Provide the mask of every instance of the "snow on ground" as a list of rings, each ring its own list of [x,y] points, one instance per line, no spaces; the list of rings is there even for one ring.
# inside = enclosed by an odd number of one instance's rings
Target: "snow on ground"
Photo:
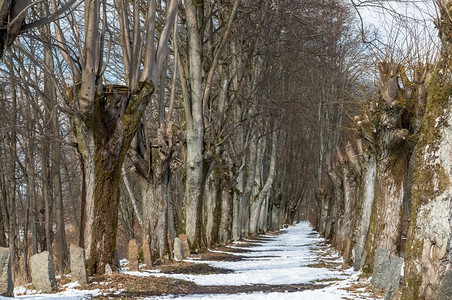
[[[224,274],[200,275],[172,274],[152,274],[155,276],[163,276],[192,281],[199,285],[233,285],[270,284],[268,285],[311,283],[321,280],[336,278],[345,278],[350,275],[338,270],[331,270],[324,268],[313,268],[308,266],[315,261],[318,256],[313,250],[317,248],[317,244],[324,241],[318,234],[312,234],[312,230],[307,223],[301,223],[296,226],[283,229],[281,234],[275,235],[265,235],[265,240],[253,247],[242,247],[230,246],[230,248],[237,248],[247,250],[248,252],[234,253],[225,251],[221,251],[247,257],[243,260],[230,262],[226,261],[203,261],[195,260],[191,262],[203,262],[215,267],[229,269],[234,271],[234,273]],[[334,257],[338,262],[338,256]]]
[[[78,285],[73,283],[68,286],[66,290],[62,292],[51,294],[42,294],[35,290],[28,290],[22,286],[16,287],[14,291],[15,295],[14,299],[20,299],[41,300],[50,299],[73,300],[90,299],[90,298],[101,295],[100,290],[85,290],[73,289]],[[13,298],[4,297],[0,296],[0,300],[9,300]]]
[[[156,276],[164,276],[193,281],[199,285],[240,285],[263,284],[269,285],[288,284],[332,284],[323,288],[298,292],[274,293],[257,292],[246,294],[219,294],[176,296],[165,296],[156,299],[215,299],[220,300],[239,299],[243,300],[252,299],[323,299],[375,299],[375,297],[365,293],[356,294],[345,290],[358,281],[359,273],[351,269],[343,270],[339,267],[343,262],[339,254],[324,244],[325,240],[313,231],[307,222],[301,222],[295,226],[283,229],[280,235],[264,235],[265,239],[252,247],[244,247],[230,246],[230,248],[247,249],[248,253],[236,253],[221,251],[246,257],[244,260],[231,262],[225,261],[203,261],[195,260],[191,262],[203,262],[215,267],[233,270],[235,273],[204,275],[164,274],[152,274]],[[322,263],[330,264],[328,268],[310,267],[311,264]]]
[[[347,289],[358,281],[359,274],[351,269],[344,270],[341,266],[343,261],[339,254],[326,244],[324,239],[312,230],[307,222],[302,222],[296,225],[282,230],[280,234],[270,234],[262,236],[257,240],[246,240],[230,246],[231,250],[239,249],[246,250],[246,252],[211,251],[239,255],[245,259],[238,261],[204,261],[197,258],[187,260],[196,263],[206,263],[214,267],[229,269],[235,272],[227,274],[196,275],[176,274],[167,274],[156,271],[149,271],[132,272],[126,270],[122,273],[134,276],[162,276],[191,281],[204,286],[236,286],[260,284],[265,285],[300,285],[304,284],[325,285],[316,289],[294,292],[272,292],[268,293],[260,292],[232,294],[212,294],[177,296],[171,295],[148,299],[208,299],[227,300],[240,298],[241,300],[254,299],[310,299],[376,299],[373,295],[348,291]],[[64,292],[53,294],[41,294],[21,287],[14,289],[18,299],[47,299],[56,298],[66,300],[86,299],[103,294],[98,290],[84,290],[74,289],[77,284],[67,284]],[[0,300],[9,299],[0,296]],[[125,265],[128,261],[120,261]],[[251,247],[246,245],[251,243]]]

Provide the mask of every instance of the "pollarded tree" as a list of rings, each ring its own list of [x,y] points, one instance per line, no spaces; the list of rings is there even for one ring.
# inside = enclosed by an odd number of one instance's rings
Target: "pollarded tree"
[[[393,283],[388,283],[385,279],[388,264],[395,268],[399,263],[401,267],[400,250],[403,202],[405,197],[410,157],[416,142],[418,126],[415,126],[425,102],[425,89],[423,85],[428,69],[420,66],[420,70],[415,70],[417,84],[410,83],[405,76],[406,69],[402,68],[399,64],[382,62],[379,67],[380,79],[378,87],[379,99],[372,104],[372,110],[370,114],[370,120],[374,129],[373,140],[376,157],[376,168],[375,197],[373,204],[368,236],[367,252],[363,270],[368,273],[372,272],[372,282],[378,288],[384,288],[391,297],[397,290],[399,278],[395,278]],[[399,85],[403,79],[403,87]]]
[[[171,121],[172,108],[174,103],[174,81],[171,107],[166,112],[165,96],[166,72],[168,56],[168,41],[177,17],[178,1],[172,0],[165,3],[166,10],[162,13],[158,12],[158,7],[156,1],[149,1],[147,8],[146,24],[144,28],[148,28],[144,37],[140,29],[140,17],[143,7],[136,2],[133,9],[125,9],[128,5],[128,1],[118,0],[117,12],[120,16],[121,40],[121,46],[125,55],[123,61],[125,67],[126,81],[127,85],[135,85],[140,75],[140,60],[143,55],[145,69],[141,75],[141,79],[151,80],[155,87],[159,87],[158,100],[157,139],[151,140],[148,133],[149,129],[139,130],[135,138],[134,145],[130,152],[139,179],[142,203],[142,212],[141,223],[143,243],[149,243],[152,249],[153,259],[161,258],[169,252],[167,235],[168,231],[167,216],[168,190],[170,167],[173,151],[173,125]],[[157,38],[152,28],[156,28],[160,26],[163,27],[158,40],[158,49],[154,49]],[[146,40],[146,49],[137,47],[141,40]],[[144,116],[143,128],[148,125]]]
[[[452,134],[450,123],[450,115],[452,104],[451,76],[452,68],[452,61],[451,42],[452,38],[451,23],[452,1],[436,1],[440,14],[437,25],[442,46],[440,59],[436,65],[430,77],[428,88],[428,98],[419,139],[413,175],[411,221],[406,249],[405,274],[402,299],[449,299],[452,295],[450,287],[452,283],[451,244],[451,175],[452,167],[450,141]]]
[[[117,16],[108,11],[108,2],[100,0],[85,1],[84,10],[84,34],[83,39],[74,38],[82,52],[79,61],[70,55],[69,46],[61,27],[62,22],[56,23],[55,30],[58,45],[75,78],[75,83],[69,90],[69,96],[74,113],[71,120],[79,151],[83,160],[86,195],[86,223],[81,226],[82,236],[86,249],[88,273],[93,274],[103,274],[107,264],[116,270],[115,253],[121,168],[128,149],[141,121],[141,117],[154,91],[153,81],[161,68],[168,44],[168,35],[174,21],[177,6],[174,0],[166,6],[168,14],[166,34],[161,34],[158,47],[155,46],[155,28],[156,6],[155,1],[140,2],[134,1],[130,10],[120,10]],[[115,17],[119,18],[122,51],[125,85],[103,85],[104,72],[109,66],[110,52],[113,50],[106,47],[107,35],[112,40],[109,18]],[[115,4],[120,8],[126,4],[118,0]],[[128,13],[135,18],[131,24]],[[140,18],[144,11],[144,19]]]

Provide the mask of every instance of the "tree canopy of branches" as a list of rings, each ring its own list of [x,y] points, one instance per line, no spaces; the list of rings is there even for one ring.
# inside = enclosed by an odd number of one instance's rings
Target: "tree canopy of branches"
[[[448,181],[436,179],[451,172],[448,161],[436,170],[435,159],[427,157],[431,148],[442,158],[449,150],[441,136],[449,136],[447,126],[441,127],[448,115],[437,107],[447,105],[449,61],[449,3],[438,2],[443,55],[431,77],[433,58],[404,35],[407,44],[396,50],[366,41],[356,9],[370,1],[347,3],[340,0],[263,1],[237,0],[208,1],[200,0],[107,0],[35,2],[0,0],[0,49],[3,59],[0,82],[0,246],[10,248],[16,282],[30,278],[29,256],[46,250],[51,252],[61,275],[68,269],[68,245],[77,244],[86,249],[88,274],[104,274],[110,267],[116,272],[129,240],[137,239],[148,265],[171,261],[175,237],[188,240],[190,251],[199,252],[213,246],[239,240],[248,235],[278,229],[295,221],[309,220],[320,233],[331,239],[350,264],[372,276],[376,287],[384,274],[378,259],[398,264],[407,251],[404,294],[429,298],[443,293],[450,276],[449,265],[442,261],[449,253],[445,231],[434,241],[425,240],[426,232],[437,232],[430,227],[423,231],[418,227],[434,217],[426,212],[430,206],[444,208]],[[425,261],[423,252],[436,248],[437,258]],[[449,226],[449,216],[442,209],[441,229]],[[392,285],[382,287],[391,298],[396,291]],[[429,270],[428,276],[416,274],[419,265]],[[408,52],[402,59],[397,54]]]

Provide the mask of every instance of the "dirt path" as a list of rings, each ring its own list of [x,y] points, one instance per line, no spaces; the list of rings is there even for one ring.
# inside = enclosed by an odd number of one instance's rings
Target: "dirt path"
[[[307,223],[301,223],[296,226],[290,227],[279,232],[249,238],[229,246],[212,249],[204,254],[194,255],[185,261],[171,265],[161,267],[157,270],[149,270],[138,273],[125,271],[121,276],[130,276],[126,281],[124,288],[127,292],[121,293],[117,297],[134,297],[154,299],[176,298],[197,299],[295,299],[292,297],[318,297],[318,299],[376,299],[380,297],[370,286],[368,281],[359,282],[359,274],[350,269],[346,268],[338,253],[316,233],[312,231]]]

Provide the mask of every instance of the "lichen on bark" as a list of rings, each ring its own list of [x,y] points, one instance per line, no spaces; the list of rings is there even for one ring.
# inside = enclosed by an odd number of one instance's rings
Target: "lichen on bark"
[[[402,295],[402,299],[448,299],[452,296],[452,292],[444,286],[448,281],[445,276],[452,266],[450,262],[451,252],[451,242],[450,229],[452,224],[450,175],[452,171],[452,148],[450,144],[452,137],[452,130],[449,123],[452,106],[452,57],[450,44],[452,40],[451,19],[452,7],[451,0],[438,2],[441,18],[437,25],[442,43],[441,57],[430,79],[428,90],[428,100],[419,141],[414,173],[413,178],[413,195],[411,219],[411,225],[408,235],[408,242],[405,265],[405,275]]]

